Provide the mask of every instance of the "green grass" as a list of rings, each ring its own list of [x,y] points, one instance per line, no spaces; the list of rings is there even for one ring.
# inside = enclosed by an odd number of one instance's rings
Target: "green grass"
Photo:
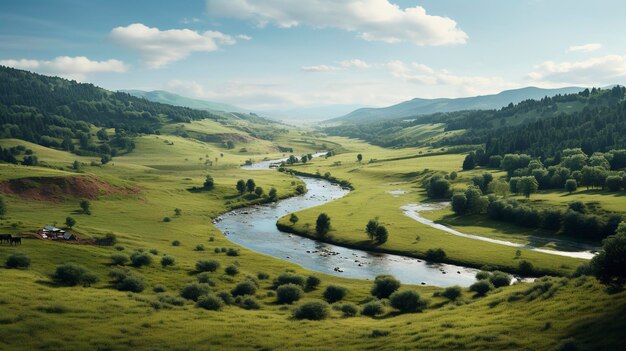
[[[330,235],[340,243],[370,246],[363,231],[367,219],[378,216],[390,231],[390,241],[381,248],[418,256],[431,247],[443,247],[452,259],[474,265],[493,264],[505,266],[514,262],[514,249],[453,237],[419,225],[400,213],[400,206],[425,200],[417,175],[424,170],[449,170],[458,168],[463,155],[442,155],[368,164],[356,163],[356,153],[363,153],[364,160],[410,157],[428,149],[387,150],[344,138],[324,138],[291,130],[271,142],[251,140],[253,154],[246,155],[215,145],[169,135],[139,137],[136,150],[103,166],[89,166],[90,159],[13,140],[2,143],[24,144],[54,168],[0,165],[0,180],[34,176],[61,177],[81,174],[114,184],[139,187],[138,194],[104,196],[91,202],[92,215],[77,214],[80,199],[69,198],[61,203],[36,202],[5,196],[9,212],[0,221],[0,233],[29,233],[48,223],[61,225],[69,214],[77,220],[76,230],[81,237],[97,237],[113,232],[127,255],[136,249],[157,249],[152,266],[126,269],[145,278],[148,288],[142,293],[118,292],[109,280],[110,256],[119,252],[115,248],[28,239],[19,247],[0,246],[0,265],[13,253],[25,253],[33,262],[27,270],[0,269],[0,350],[273,350],[292,349],[313,350],[396,350],[400,349],[469,350],[553,350],[561,339],[573,336],[582,347],[618,350],[625,325],[626,292],[609,295],[591,278],[571,280],[551,297],[507,302],[508,296],[528,290],[529,283],[499,289],[480,299],[465,290],[458,303],[447,303],[443,298],[432,296],[438,287],[409,287],[430,301],[426,312],[401,316],[391,310],[378,318],[361,317],[345,318],[335,309],[327,320],[317,322],[292,320],[295,305],[280,306],[268,295],[272,279],[287,269],[303,275],[316,274],[323,282],[316,290],[306,293],[302,302],[320,299],[327,285],[340,285],[350,290],[345,301],[360,305],[368,298],[372,283],[311,272],[286,261],[255,253],[229,241],[211,223],[212,219],[229,209],[251,203],[235,191],[235,180],[252,178],[265,189],[276,187],[280,196],[294,195],[298,179],[275,171],[243,172],[238,168],[247,158],[283,157],[275,145],[293,146],[297,154],[312,152],[323,145],[347,152],[297,168],[310,172],[329,172],[354,184],[356,190],[343,199],[298,214],[301,225],[312,222],[319,211],[329,212],[334,228]],[[262,308],[252,311],[229,305],[219,312],[198,309],[190,301],[179,307],[158,303],[160,295],[177,296],[184,285],[195,280],[195,263],[201,259],[217,259],[222,267],[211,275],[216,291],[229,290],[246,277],[265,272],[271,279],[261,281],[257,296]],[[70,262],[85,266],[101,279],[92,287],[58,287],[49,278],[57,265]],[[526,252],[522,256],[540,267],[569,273],[580,261]],[[193,193],[187,190],[202,184],[207,173],[213,175],[216,185],[213,191]],[[166,254],[175,258],[176,265],[162,269],[158,260]],[[224,274],[224,266],[238,264],[241,272],[233,278]],[[240,256],[233,257],[213,251],[223,247],[240,249]],[[76,158],[85,163],[82,173],[73,172],[69,167]],[[474,173],[462,172],[457,186],[461,187]],[[165,285],[167,293],[153,293],[152,286]],[[211,166],[203,165],[206,155],[219,161]],[[394,197],[388,190],[403,189],[408,193]],[[174,216],[174,208],[182,208],[182,216]],[[211,132],[198,123],[199,132]],[[171,246],[173,240],[180,240],[181,246]],[[194,250],[201,243],[206,251]],[[172,221],[162,222],[167,215]]]

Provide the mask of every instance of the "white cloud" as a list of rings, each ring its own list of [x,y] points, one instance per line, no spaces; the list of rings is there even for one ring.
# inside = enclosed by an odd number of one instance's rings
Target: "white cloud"
[[[447,17],[429,15],[423,7],[417,6],[403,9],[387,0],[315,0],[301,1],[296,4],[291,0],[207,0],[207,12],[210,16],[235,18],[254,21],[262,27],[270,23],[283,28],[288,28],[304,25],[319,28],[336,28],[352,32],[357,32],[362,39],[370,41],[381,41],[390,43],[401,42],[411,42],[418,45],[440,45],[461,44],[465,43],[468,37],[457,25],[455,21]]]
[[[370,65],[366,62],[362,60],[358,59],[354,59],[350,60],[345,60],[340,62],[340,66],[346,68],[359,68],[361,69],[370,68]]]
[[[567,51],[570,52],[590,52],[598,50],[602,48],[602,45],[599,43],[589,43],[589,44],[570,46]]]
[[[137,50],[142,56],[148,67],[154,69],[161,68],[171,63],[185,58],[194,52],[210,52],[218,50],[221,45],[232,45],[236,43],[235,39],[228,35],[215,31],[208,31],[201,33],[188,29],[181,29],[161,30],[157,28],[148,27],[140,23],[136,23],[125,27],[116,27],[111,31],[110,36],[114,41],[133,50]]]
[[[594,85],[605,85],[615,83],[617,79],[622,79],[626,77],[626,56],[614,55],[605,55],[607,56],[596,57],[581,61],[567,62],[561,62],[547,61],[535,67],[533,71],[527,76],[531,81],[551,85],[575,84]]]
[[[114,72],[119,73],[126,72],[128,67],[124,62],[114,59],[103,61],[94,61],[82,56],[73,57],[65,56],[60,56],[50,60],[36,60],[22,59],[16,60],[12,59],[6,60],[0,60],[0,65],[21,69],[29,70],[44,74],[53,75],[57,75],[65,78],[79,80],[84,80],[86,76],[91,73],[97,73]]]
[[[403,81],[425,86],[440,86],[456,92],[456,94],[447,94],[450,95],[467,96],[496,93],[506,89],[517,87],[517,84],[508,82],[499,77],[467,76],[455,75],[446,70],[436,70],[426,65],[418,63],[407,64],[401,61],[391,61],[386,64],[387,69],[391,75]]]
[[[247,35],[241,34],[237,35],[237,37],[238,39],[248,41],[252,39],[253,38]]]
[[[331,72],[336,71],[341,69],[338,67],[327,65],[314,65],[312,66],[303,66],[302,65],[301,70],[307,72]]]

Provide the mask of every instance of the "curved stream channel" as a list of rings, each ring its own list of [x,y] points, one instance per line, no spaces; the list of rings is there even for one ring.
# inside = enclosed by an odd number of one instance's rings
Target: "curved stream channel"
[[[432,264],[421,260],[396,255],[377,253],[337,246],[282,232],[277,229],[276,222],[279,218],[287,214],[323,204],[344,197],[349,191],[325,180],[306,177],[299,177],[306,185],[308,190],[306,194],[282,200],[276,203],[243,208],[227,212],[216,221],[216,227],[232,241],[257,252],[290,261],[310,270],[350,278],[373,279],[380,274],[392,274],[404,283],[441,286],[450,286],[454,285],[469,286],[474,282],[477,270],[460,266],[444,264]],[[267,170],[272,163],[280,161],[262,161],[242,168],[248,170]]]

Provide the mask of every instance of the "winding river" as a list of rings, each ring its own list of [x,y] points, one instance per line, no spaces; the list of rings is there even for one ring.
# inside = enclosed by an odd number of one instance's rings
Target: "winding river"
[[[459,285],[468,286],[474,282],[477,270],[460,266],[445,264],[432,264],[422,260],[395,255],[369,252],[362,250],[347,248],[325,243],[279,231],[276,226],[276,221],[286,214],[321,205],[345,196],[349,191],[325,180],[306,177],[299,177],[306,185],[308,190],[306,194],[282,200],[275,203],[238,209],[224,214],[216,222],[217,228],[232,241],[257,252],[292,262],[310,270],[349,278],[368,279],[373,280],[378,274],[392,274],[406,284],[445,286]],[[271,164],[279,161],[273,160],[241,167],[249,171],[269,169]]]

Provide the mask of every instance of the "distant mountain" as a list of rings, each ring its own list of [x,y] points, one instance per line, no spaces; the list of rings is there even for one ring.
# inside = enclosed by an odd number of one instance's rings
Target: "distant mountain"
[[[546,96],[554,96],[560,94],[568,94],[580,92],[585,89],[580,87],[570,87],[555,89],[544,89],[533,87],[520,88],[522,89],[509,90],[493,95],[489,95],[461,98],[448,98],[426,99],[417,98],[384,108],[362,108],[340,117],[329,120],[327,122],[367,122],[431,114],[439,112],[451,112],[465,110],[498,109],[508,105],[511,103],[515,104],[528,99],[540,99]]]
[[[306,107],[281,110],[267,110],[259,111],[264,115],[272,116],[274,118],[293,123],[298,122],[316,122],[325,120],[332,116],[342,115],[363,107],[363,105],[345,104],[339,104],[337,105],[330,105],[315,107]]]
[[[177,106],[189,107],[189,108],[219,112],[233,112],[246,113],[249,111],[238,107],[223,103],[205,100],[189,98],[166,91],[159,90],[153,91],[131,90],[122,90],[131,95],[151,101]]]

